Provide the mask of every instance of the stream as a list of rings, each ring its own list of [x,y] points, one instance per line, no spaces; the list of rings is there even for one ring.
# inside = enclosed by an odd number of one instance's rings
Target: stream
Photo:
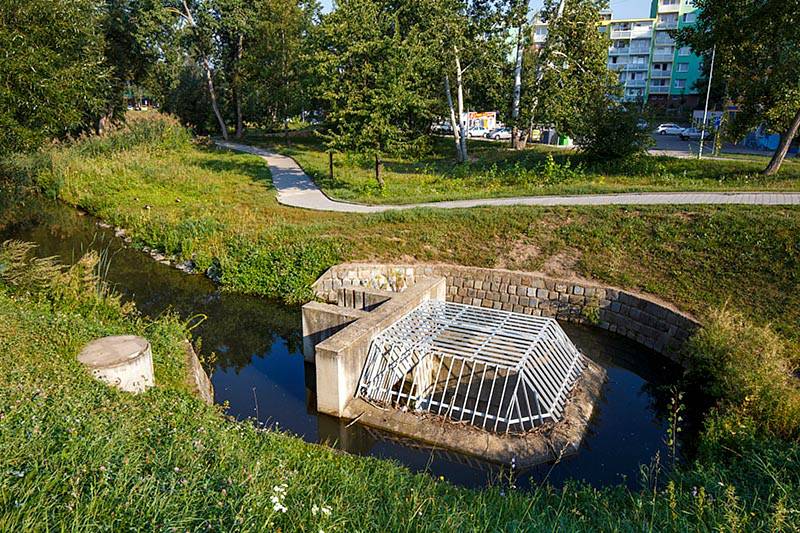
[[[171,310],[187,320],[199,314],[208,316],[192,333],[202,339],[202,353],[217,355],[211,373],[216,403],[227,405],[227,413],[241,419],[256,418],[264,425],[288,431],[308,441],[333,445],[352,453],[392,459],[411,469],[447,479],[456,484],[477,488],[500,483],[527,489],[547,481],[559,487],[569,480],[582,479],[596,487],[618,484],[639,488],[642,469],[657,460],[666,468],[673,460],[665,442],[668,429],[668,407],[672,394],[670,384],[678,381],[682,371],[675,364],[633,342],[601,330],[568,324],[561,324],[573,341],[584,353],[607,369],[609,379],[579,454],[553,464],[543,465],[522,473],[512,473],[481,461],[453,454],[422,449],[357,424],[348,427],[348,423],[316,412],[314,367],[303,360],[300,309],[259,298],[224,292],[202,275],[188,275],[151,259],[148,255],[128,247],[110,229],[99,227],[97,219],[62,204],[37,197],[27,197],[21,202],[0,202],[0,240],[17,239],[37,243],[36,253],[41,256],[57,256],[65,263],[75,262],[88,248],[106,252],[112,257],[108,280],[125,299],[134,301],[143,314],[154,317]]]

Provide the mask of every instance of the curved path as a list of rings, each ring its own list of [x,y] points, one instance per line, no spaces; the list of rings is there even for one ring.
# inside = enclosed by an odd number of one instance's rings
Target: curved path
[[[496,198],[448,201],[401,205],[382,205],[370,206],[333,200],[324,194],[313,181],[292,158],[253,146],[223,141],[216,141],[217,145],[228,149],[255,154],[265,159],[271,171],[273,183],[277,191],[278,202],[284,205],[314,210],[359,213],[371,213],[425,207],[450,209],[483,206],[509,206],[513,205],[538,206],[621,205],[691,205],[730,204],[779,206],[800,205],[800,193],[782,192],[670,192],[595,194],[562,196],[539,196]]]

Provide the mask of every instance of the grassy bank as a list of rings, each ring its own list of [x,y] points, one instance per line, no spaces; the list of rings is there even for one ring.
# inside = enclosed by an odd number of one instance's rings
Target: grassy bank
[[[545,272],[560,276],[582,276],[655,294],[701,316],[727,303],[759,323],[772,323],[786,336],[800,339],[800,208],[729,207],[679,207],[483,208],[451,211],[427,209],[369,215],[323,213],[287,208],[276,203],[268,168],[258,157],[192,144],[177,125],[168,122],[158,127],[149,125],[151,142],[137,142],[145,135],[120,133],[116,140],[98,139],[91,150],[82,143],[17,159],[12,168],[17,180],[29,180],[51,194],[128,230],[136,246],[150,246],[183,260],[192,259],[200,272],[209,269],[220,275],[224,288],[298,302],[309,298],[309,285],[329,266],[343,260],[432,261]]]
[[[545,485],[528,494],[500,487],[478,492],[456,487],[381,460],[348,456],[280,433],[259,431],[249,424],[230,421],[186,393],[180,375],[185,328],[169,316],[151,323],[107,293],[98,292],[92,259],[54,277],[52,265],[32,265],[0,247],[0,447],[0,530],[11,531],[34,529],[200,531],[470,531],[527,530],[604,531],[621,530],[684,531],[689,529],[789,531],[798,527],[800,445],[758,436],[760,426],[746,416],[715,418],[706,441],[704,460],[693,469],[679,469],[668,476],[653,470],[643,478],[643,490],[634,492],[621,488],[600,490],[572,484],[559,491]],[[120,393],[93,380],[74,358],[81,345],[96,336],[123,332],[144,334],[152,341],[158,387],[139,396]]]
[[[373,204],[397,204],[475,198],[535,195],[657,191],[728,191],[739,190],[800,191],[800,161],[789,159],[778,177],[765,178],[758,173],[766,166],[766,161],[734,160],[695,160],[648,156],[632,161],[615,162],[608,164],[593,163],[578,154],[551,147],[534,145],[522,152],[512,151],[504,144],[481,141],[470,141],[472,163],[468,165],[455,165],[452,145],[444,138],[433,139],[430,152],[412,159],[387,157],[385,164],[385,188],[380,190],[374,177],[374,161],[368,158],[336,153],[334,179],[330,178],[328,157],[321,140],[312,136],[294,137],[288,145],[280,137],[260,135],[256,132],[248,135],[247,142],[270,148],[293,157],[329,196],[345,200]]]

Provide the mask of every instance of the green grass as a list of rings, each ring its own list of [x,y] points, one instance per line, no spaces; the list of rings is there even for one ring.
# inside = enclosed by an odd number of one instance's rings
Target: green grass
[[[52,279],[40,274],[46,270],[18,260],[12,270],[4,247],[0,252],[0,445],[0,528],[4,531],[41,530],[254,531],[663,531],[709,530],[790,531],[800,526],[800,445],[758,436],[757,426],[748,418],[714,417],[702,462],[666,474],[656,469],[643,476],[642,491],[615,488],[597,490],[575,483],[556,490],[546,484],[527,493],[500,487],[479,491],[458,488],[425,475],[414,475],[392,462],[346,455],[278,432],[258,430],[249,423],[234,422],[188,394],[175,369],[182,364],[181,340],[188,332],[170,316],[152,322],[139,317],[133,308],[121,306],[115,296],[96,292],[96,278],[79,269]],[[152,341],[158,387],[141,395],[129,395],[96,382],[75,360],[81,345],[97,336],[124,332],[144,334]]]
[[[767,162],[730,159],[725,161],[680,159],[666,157],[644,156],[635,160],[604,164],[592,163],[576,153],[551,147],[534,145],[522,152],[513,151],[503,144],[480,141],[470,141],[472,163],[468,165],[455,165],[450,143],[441,138],[433,139],[430,153],[411,159],[387,158],[385,164],[385,188],[381,191],[374,177],[374,163],[371,159],[350,154],[336,154],[334,179],[330,179],[328,154],[324,150],[321,140],[312,136],[294,137],[289,145],[280,138],[264,136],[257,132],[248,134],[246,142],[268,147],[293,157],[329,196],[343,200],[372,204],[401,204],[460,199],[536,195],[659,191],[730,191],[735,190],[800,191],[800,161],[789,159],[778,177],[765,178],[759,174]]]
[[[770,322],[787,337],[800,338],[800,208],[745,206],[709,207],[601,207],[545,208],[519,207],[454,210],[423,209],[367,215],[322,213],[284,207],[277,203],[267,167],[260,158],[193,144],[166,135],[167,140],[91,156],[77,146],[37,154],[38,165],[16,163],[17,171],[64,200],[129,231],[135,246],[150,246],[181,259],[194,259],[200,271],[213,268],[225,289],[300,302],[310,298],[309,285],[329,266],[344,260],[366,260],[443,262],[580,276],[654,294],[702,317],[726,303],[761,324]]]

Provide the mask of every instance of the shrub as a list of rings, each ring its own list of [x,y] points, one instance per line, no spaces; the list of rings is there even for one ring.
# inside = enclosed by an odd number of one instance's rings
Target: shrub
[[[692,374],[696,381],[702,384],[704,392],[741,418],[755,420],[764,431],[788,437],[800,437],[800,388],[793,374],[798,368],[798,355],[789,342],[784,340],[768,326],[756,326],[742,316],[724,308],[712,313],[705,327],[690,340],[689,349]]]
[[[643,153],[652,145],[652,138],[649,131],[640,127],[639,122],[641,118],[640,114],[620,106],[600,106],[591,112],[586,124],[586,130],[578,140],[578,144],[588,157],[601,160],[622,159]]]

